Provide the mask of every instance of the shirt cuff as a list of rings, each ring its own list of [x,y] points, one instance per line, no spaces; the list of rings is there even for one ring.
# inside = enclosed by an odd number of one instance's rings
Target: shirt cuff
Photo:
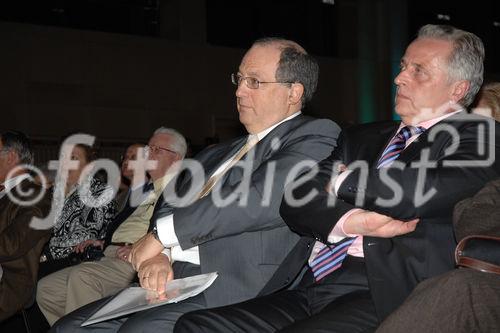
[[[158,219],[156,223],[157,230],[158,236],[164,247],[170,248],[179,244],[178,239],[175,233],[174,225],[173,214],[163,217]]]
[[[338,191],[340,187],[343,182],[352,172],[352,170],[347,170],[338,175],[335,181],[334,188],[334,192],[337,197],[338,197]]]
[[[363,209],[356,208],[350,210],[343,215],[338,221],[328,236],[328,239],[327,239],[329,243],[336,243],[347,237],[355,237],[360,235],[351,234],[348,234],[344,232],[343,226],[345,222],[352,214],[362,210]]]
[[[185,250],[182,250],[180,246],[174,246],[171,250],[171,254],[172,258],[171,263],[178,261],[189,262],[196,265],[200,265],[199,251],[199,247],[193,247],[189,249]]]
[[[172,261],[172,257],[170,248],[165,248],[161,253],[167,256],[171,264],[173,263]]]

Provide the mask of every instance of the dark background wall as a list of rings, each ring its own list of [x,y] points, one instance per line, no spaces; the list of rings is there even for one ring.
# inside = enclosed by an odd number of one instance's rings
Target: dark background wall
[[[57,136],[78,130],[92,133],[100,137],[120,139],[145,138],[160,124],[179,129],[197,144],[207,136],[219,135],[223,138],[232,137],[240,131],[235,105],[234,88],[230,81],[230,73],[236,70],[244,53],[243,49],[214,46],[155,38],[23,24],[0,22],[0,38],[2,45],[0,56],[0,107],[5,117],[0,126],[17,128],[37,136]],[[356,86],[356,78],[352,74],[356,65],[354,61],[321,57],[322,83],[316,99],[311,105],[311,112],[320,116],[339,118],[341,110],[335,105],[339,105],[346,110],[356,109],[355,99],[342,100],[342,95],[348,94]],[[342,118],[355,120],[355,112]]]
[[[233,87],[230,82],[230,73],[236,70],[245,49],[257,38],[270,35],[278,35],[296,40],[319,59],[321,71],[317,94],[305,111],[315,116],[331,118],[341,124],[364,122],[392,118],[392,81],[397,72],[400,57],[420,25],[427,23],[451,24],[473,31],[484,39],[487,49],[487,79],[499,79],[498,48],[500,25],[499,6],[493,1],[475,1],[473,10],[450,1],[410,1],[388,0],[287,1],[133,0],[75,0],[4,3],[0,6],[0,108],[2,115],[0,130],[11,128],[19,129],[37,138],[57,138],[67,133],[81,131],[92,134],[105,141],[122,142],[146,138],[160,125],[176,128],[189,137],[194,145],[203,145],[209,136],[223,140],[244,132],[237,120]]]

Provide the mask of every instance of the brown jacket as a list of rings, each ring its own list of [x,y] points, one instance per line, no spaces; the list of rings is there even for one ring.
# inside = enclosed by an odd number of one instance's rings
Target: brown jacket
[[[36,203],[25,207],[13,202],[7,194],[0,199],[0,264],[3,270],[3,275],[0,281],[0,322],[19,311],[31,299],[37,280],[37,275],[40,255],[43,247],[50,237],[51,229],[45,230],[35,230],[29,227],[32,217],[46,217],[50,211],[51,195],[46,195]],[[42,188],[28,180],[24,180],[9,193],[19,198],[20,193],[31,193],[26,200],[35,198]]]
[[[491,181],[474,196],[463,200],[455,206],[453,222],[454,222],[454,228],[457,241],[472,235],[483,235],[500,237],[500,177],[498,179]]]

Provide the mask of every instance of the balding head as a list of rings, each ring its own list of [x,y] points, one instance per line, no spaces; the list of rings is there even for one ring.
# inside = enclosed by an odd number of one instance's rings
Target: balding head
[[[319,67],[317,61],[307,53],[305,49],[297,43],[293,41],[285,39],[273,37],[269,37],[260,39],[254,42],[252,46],[273,46],[280,50],[280,58],[275,75],[277,81],[284,82],[292,82],[299,83],[303,86],[304,90],[302,97],[302,108],[306,102],[310,101],[313,95],[316,90],[319,72]]]

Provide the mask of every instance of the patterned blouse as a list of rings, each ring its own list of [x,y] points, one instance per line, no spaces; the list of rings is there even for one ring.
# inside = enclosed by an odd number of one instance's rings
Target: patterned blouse
[[[79,193],[81,190],[82,186],[78,185],[65,199],[62,211],[54,226],[53,233],[48,245],[49,255],[52,259],[59,259],[67,257],[72,253],[75,246],[84,241],[90,239],[100,239],[104,238],[108,224],[112,221],[116,210],[116,203],[114,199],[110,200],[106,205],[92,203],[92,207],[83,203],[92,201],[82,199]],[[90,183],[90,192],[94,199],[102,196],[102,201],[105,201],[114,196],[114,191],[104,183],[94,177]]]

